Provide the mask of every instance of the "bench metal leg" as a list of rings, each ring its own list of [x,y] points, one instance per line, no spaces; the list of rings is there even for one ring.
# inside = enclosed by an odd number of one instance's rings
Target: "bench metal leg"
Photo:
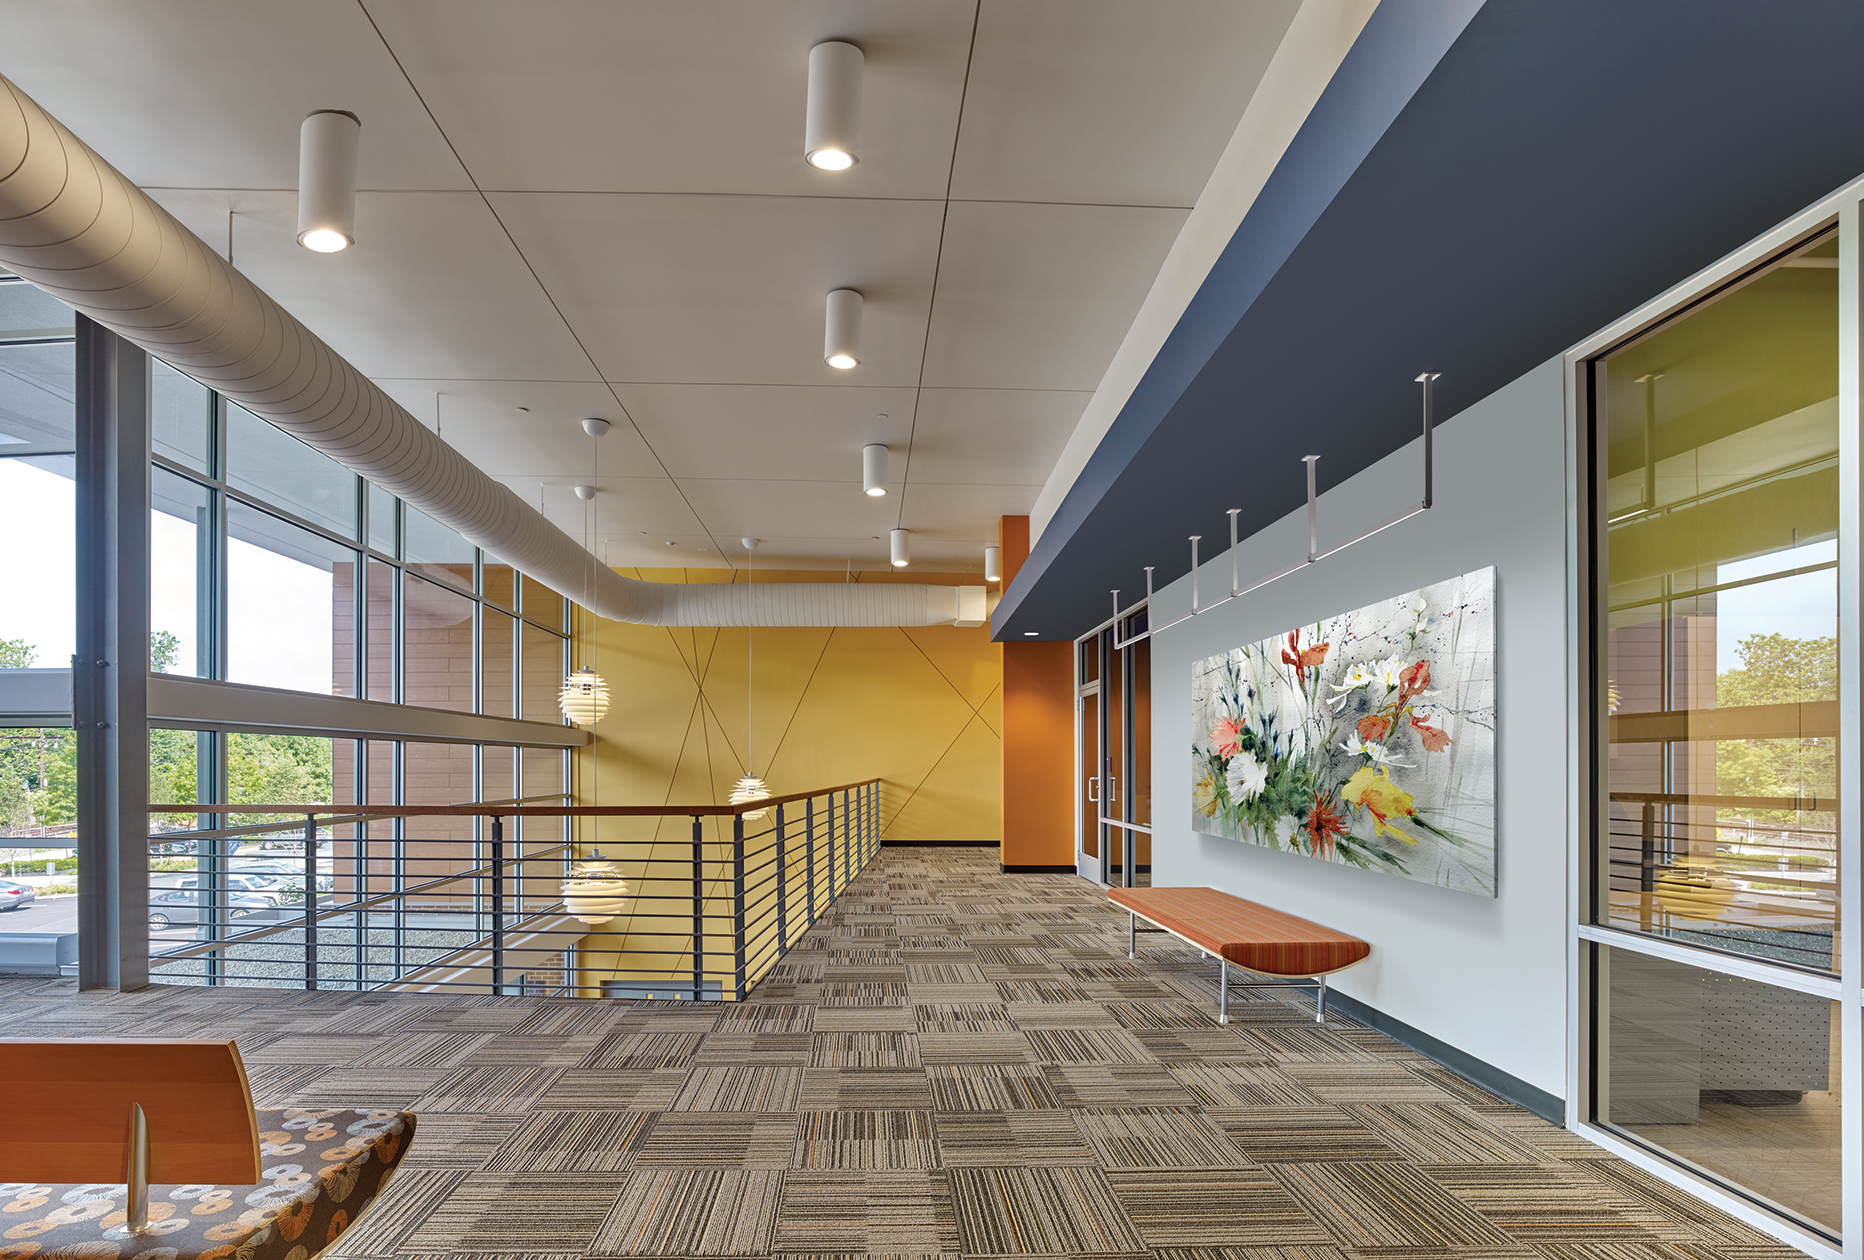
[[[1326,977],[1323,975],[1315,977],[1317,984],[1316,1007],[1316,1022],[1325,1025]]]
[[[1136,959],[1136,915],[1129,910],[1129,959]]]
[[[1227,1010],[1227,1000],[1229,984],[1228,979],[1228,966],[1227,959],[1220,957],[1220,1004],[1218,1021],[1220,1025],[1226,1025],[1230,1022]]]

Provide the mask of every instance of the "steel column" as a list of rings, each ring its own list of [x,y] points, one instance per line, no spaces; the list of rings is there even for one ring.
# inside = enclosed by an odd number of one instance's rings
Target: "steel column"
[[[75,653],[73,657],[73,718],[77,747],[79,987],[136,990],[148,985],[148,878],[149,870],[147,697],[149,624],[147,599],[150,497],[149,448],[149,361],[143,351],[79,314],[76,319]]]

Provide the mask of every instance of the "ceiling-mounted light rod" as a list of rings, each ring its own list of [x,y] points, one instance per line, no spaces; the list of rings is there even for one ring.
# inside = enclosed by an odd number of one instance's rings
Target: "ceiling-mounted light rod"
[[[864,301],[861,293],[853,289],[841,288],[829,292],[826,301],[824,359],[829,366],[843,370],[852,369],[859,364]]]
[[[342,110],[317,110],[305,118],[301,126],[297,242],[314,252],[331,253],[350,247],[355,241],[355,211],[360,122],[356,115]]]
[[[903,528],[896,528],[890,531],[890,560],[893,567],[906,567],[910,562],[910,532]]]
[[[1123,611],[1119,608],[1118,589],[1113,590],[1115,648],[1124,648],[1189,619],[1258,590],[1432,508],[1434,484],[1433,414],[1432,405],[1433,384],[1442,374],[1426,372],[1414,379],[1422,386],[1423,496],[1418,504],[1325,550],[1319,548],[1317,509],[1317,455],[1304,456],[1309,540],[1307,555],[1296,563],[1245,587],[1238,587],[1238,509],[1230,509],[1232,574],[1231,591],[1224,597],[1206,606],[1198,605],[1199,576],[1198,536],[1190,536],[1192,552],[1190,611],[1170,622],[1148,628],[1123,641],[1119,636],[1120,621],[1151,605],[1153,597],[1152,566],[1146,566],[1147,592],[1145,599]]]
[[[865,56],[859,47],[844,41],[827,41],[812,48],[809,56],[805,127],[805,158],[812,166],[825,171],[849,170],[859,159],[856,154]]]
[[[887,492],[886,484],[888,471],[889,448],[883,444],[866,444],[862,451],[863,481],[864,493],[869,496],[884,496]]]
[[[984,546],[984,577],[987,582],[996,582],[1001,581],[1001,549],[997,546]]]

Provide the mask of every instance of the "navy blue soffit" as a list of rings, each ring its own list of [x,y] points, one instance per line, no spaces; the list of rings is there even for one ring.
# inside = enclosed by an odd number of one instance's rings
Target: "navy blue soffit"
[[[1304,498],[1300,457],[1320,453],[1322,490],[1366,468],[1417,436],[1417,372],[1440,371],[1438,418],[1453,415],[1864,171],[1864,112],[1855,105],[1855,68],[1864,57],[1864,6],[1827,0],[1757,6],[1750,0],[1489,0],[1476,13],[1435,0],[1384,0],[1200,290],[1050,523],[993,617],[994,638],[1070,638],[1107,617],[1112,586],[1129,602],[1143,589],[1143,566],[1155,564],[1160,587],[1189,571],[1187,535],[1204,534],[1208,557],[1227,544],[1226,508],[1238,507],[1244,537],[1299,508]],[[1390,489],[1390,511],[1416,498],[1411,479]]]

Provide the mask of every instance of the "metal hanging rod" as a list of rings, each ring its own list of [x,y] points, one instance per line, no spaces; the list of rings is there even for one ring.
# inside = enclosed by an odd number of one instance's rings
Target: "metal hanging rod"
[[[1112,591],[1114,610],[1114,647],[1119,650],[1269,585],[1432,508],[1434,464],[1432,397],[1434,383],[1442,374],[1426,371],[1415,378],[1422,391],[1423,493],[1419,503],[1378,524],[1322,551],[1319,543],[1317,477],[1318,454],[1302,457],[1306,470],[1308,546],[1305,558],[1246,587],[1239,586],[1239,552],[1238,517],[1241,509],[1229,508],[1231,577],[1229,593],[1207,605],[1199,605],[1199,535],[1191,535],[1191,590],[1190,611],[1174,620],[1149,628],[1123,640],[1119,637],[1121,620],[1151,606],[1154,596],[1153,582],[1154,566],[1145,566],[1146,597],[1122,611],[1117,588]]]

